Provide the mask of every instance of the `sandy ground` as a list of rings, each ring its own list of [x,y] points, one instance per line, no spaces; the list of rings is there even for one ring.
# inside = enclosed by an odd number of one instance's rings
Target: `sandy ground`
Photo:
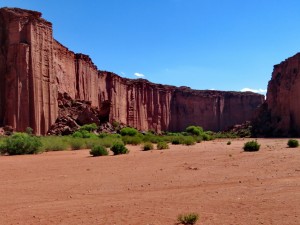
[[[89,150],[54,152],[50,152],[38,155],[20,156],[0,156],[0,224],[48,225],[75,225],[79,224],[90,225],[164,225],[175,224],[178,213],[195,212],[200,215],[199,225],[257,225],[261,224],[300,225],[300,149],[290,149],[286,147],[287,139],[258,139],[262,146],[260,151],[255,153],[247,153],[242,151],[243,144],[246,140],[232,140],[232,145],[226,145],[228,140],[217,140],[209,142],[204,142],[190,147],[184,146],[171,146],[171,149],[162,151],[156,150],[144,152],[137,146],[129,147],[131,151],[129,155],[98,157],[94,158],[89,156]]]

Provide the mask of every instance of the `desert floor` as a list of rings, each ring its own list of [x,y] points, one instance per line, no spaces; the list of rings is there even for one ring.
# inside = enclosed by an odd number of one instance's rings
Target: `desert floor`
[[[37,225],[76,225],[80,224],[89,225],[174,225],[179,213],[197,212],[200,216],[198,225],[257,225],[261,224],[300,225],[300,149],[291,149],[286,147],[287,139],[259,139],[261,151],[253,153],[242,152],[243,145],[248,139],[233,140],[231,145],[226,144],[228,140],[218,140],[202,143],[192,146],[172,146],[167,150],[155,150],[143,152],[140,146],[128,146],[131,151],[128,155],[99,157],[89,157],[89,150],[50,152],[37,155],[17,156],[0,156],[0,225],[6,225],[12,224]]]

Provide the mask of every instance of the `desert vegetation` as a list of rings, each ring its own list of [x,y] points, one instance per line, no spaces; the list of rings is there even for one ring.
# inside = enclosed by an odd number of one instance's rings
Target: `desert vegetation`
[[[292,139],[288,140],[288,141],[287,145],[291,148],[296,148],[300,145],[299,144],[298,140]]]
[[[247,152],[251,152],[258,151],[260,148],[260,144],[258,144],[258,143],[255,139],[254,141],[250,141],[245,143],[243,149],[245,149],[243,150]]]
[[[109,153],[105,147],[100,145],[96,146],[93,146],[91,150],[90,149],[90,154],[95,157],[98,156],[105,156],[109,154]]]
[[[157,134],[153,131],[141,132],[134,128],[130,127],[123,127],[121,130],[116,121],[114,126],[118,127],[117,133],[97,133],[98,128],[96,124],[87,124],[82,126],[76,131],[73,134],[64,136],[34,136],[32,128],[27,128],[24,133],[15,133],[10,136],[0,138],[0,148],[1,154],[13,155],[26,154],[34,154],[47,151],[79,150],[82,149],[91,149],[91,155],[96,155],[100,145],[106,149],[111,149],[115,155],[120,154],[129,153],[125,149],[127,145],[141,145],[143,150],[145,151],[154,149],[154,144],[158,150],[167,149],[169,148],[169,144],[176,145],[185,145],[189,146],[204,141],[209,141],[218,138],[231,138],[238,137],[231,133],[216,133],[209,131],[205,131],[199,126],[188,126],[184,132],[164,132],[161,134]]]
[[[199,218],[199,215],[196,213],[189,213],[187,214],[180,214],[177,219],[178,223],[178,224],[191,225],[195,225]]]

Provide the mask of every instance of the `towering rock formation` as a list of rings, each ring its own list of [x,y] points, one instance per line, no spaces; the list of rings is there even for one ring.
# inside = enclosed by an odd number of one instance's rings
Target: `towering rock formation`
[[[74,53],[52,38],[52,24],[41,18],[41,13],[32,11],[13,8],[1,8],[0,14],[0,126],[9,125],[22,132],[27,127],[32,127],[37,134],[45,134],[51,125],[56,121],[58,114],[58,93],[67,93],[71,98],[90,102],[92,106],[98,107],[100,122],[117,121],[142,130],[154,130],[158,131],[165,130],[179,131],[190,125],[199,125],[208,130],[223,130],[233,125],[251,119],[253,113],[264,100],[264,96],[252,93],[209,91],[198,91],[183,87],[166,86],[152,83],[142,79],[133,80],[123,78],[115,74],[104,71],[99,71],[88,56]]]
[[[274,66],[271,80],[269,80],[266,103],[261,107],[260,112],[255,122],[255,131],[258,135],[269,136],[300,136],[300,106],[299,102],[300,98],[300,53],[299,53]]]

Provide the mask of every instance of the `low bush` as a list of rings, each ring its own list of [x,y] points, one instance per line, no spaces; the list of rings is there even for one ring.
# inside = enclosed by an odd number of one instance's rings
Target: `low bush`
[[[198,136],[200,136],[203,132],[203,128],[199,126],[190,126],[186,128],[186,132],[193,135]]]
[[[33,133],[33,129],[31,127],[27,127],[25,130],[25,134],[26,133],[30,135],[34,134]]]
[[[93,138],[89,139],[85,139],[85,145],[87,149],[91,149],[95,146],[98,145],[102,145],[102,139],[98,138],[99,139]]]
[[[146,142],[145,144],[144,142],[143,149],[144,151],[153,150],[154,148],[153,144],[150,142]]]
[[[299,146],[299,144],[298,140],[291,139],[289,140],[288,141],[287,145],[291,148],[295,148]]]
[[[257,151],[260,149],[260,145],[256,142],[258,141],[250,141],[245,143],[243,148],[245,152],[246,151],[250,152]]]
[[[194,145],[195,143],[195,139],[191,136],[185,136],[183,139],[182,144],[187,145]]]
[[[231,145],[231,141],[229,141],[228,140],[227,145]]]
[[[4,142],[1,147],[1,153],[3,154],[16,155],[29,154],[33,154],[38,153],[40,148],[42,144],[39,138],[35,136],[32,136],[26,133],[16,133],[4,140]]]
[[[213,140],[213,136],[209,133],[208,132],[204,132],[202,135],[202,137],[204,141],[208,141]]]
[[[69,146],[67,139],[70,137],[54,136],[44,136],[46,137],[41,137],[42,146],[42,150],[45,151],[59,151],[66,150],[70,147]]]
[[[115,129],[119,129],[120,125],[120,123],[116,121],[114,121],[113,120],[112,125],[114,128]]]
[[[93,133],[88,132],[90,131],[85,130],[81,130],[74,132],[72,135],[73,137],[78,138],[91,138],[98,137]]]
[[[125,144],[138,145],[142,143],[143,141],[141,137],[137,136],[124,136],[123,135],[122,140]]]
[[[195,136],[194,138],[197,143],[201,143],[203,141],[203,137],[201,136]]]
[[[162,141],[162,137],[157,135],[155,135],[151,133],[148,133],[142,137],[144,143],[145,142],[157,143]]]
[[[230,139],[238,138],[238,137],[235,133],[231,132],[216,132],[218,133],[214,133],[212,134],[213,138],[232,138]]]
[[[100,138],[104,138],[109,136],[111,134],[105,133],[101,133],[97,136]]]
[[[122,136],[134,136],[138,134],[138,132],[135,128],[125,127],[126,128],[122,128],[120,132]]]
[[[169,147],[167,143],[165,142],[158,142],[157,144],[157,148],[158,150],[169,149]]]
[[[196,213],[190,213],[188,214],[182,214],[178,216],[177,220],[179,224],[189,225],[193,225],[198,221],[199,217],[200,216]]]
[[[95,157],[98,156],[105,156],[109,154],[109,153],[105,147],[100,145],[96,145],[98,146],[92,146],[94,147],[90,150],[90,154]]]
[[[90,124],[86,124],[80,127],[80,131],[86,131],[91,132],[97,130],[98,126],[97,128],[97,125],[94,123]]]
[[[73,150],[85,149],[86,147],[84,140],[81,138],[71,138],[69,141],[69,143],[71,147],[72,151]]]
[[[171,142],[173,145],[177,145],[181,144],[181,141],[179,137],[174,137],[176,138],[173,138]]]
[[[110,149],[111,149],[111,151],[115,154],[113,155],[125,154],[129,153],[129,151],[125,146],[124,144],[120,143],[114,143]]]

